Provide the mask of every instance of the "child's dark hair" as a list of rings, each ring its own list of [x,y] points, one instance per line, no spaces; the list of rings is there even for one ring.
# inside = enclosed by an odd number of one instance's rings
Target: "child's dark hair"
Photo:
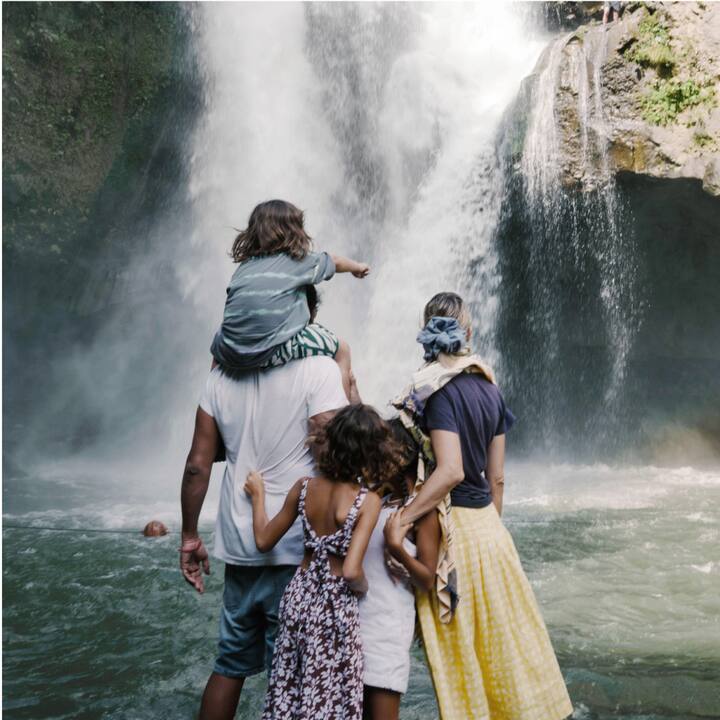
[[[393,436],[399,446],[403,463],[400,469],[403,473],[409,472],[411,470],[416,471],[419,453],[417,444],[412,436],[408,431],[399,417],[394,417],[388,422]]]
[[[305,290],[310,317],[310,322],[314,324],[320,303],[320,297],[315,285],[305,285]]]
[[[270,200],[256,206],[250,216],[247,228],[239,232],[234,242],[231,253],[234,262],[239,263],[253,257],[285,253],[298,260],[303,259],[310,251],[312,242],[303,225],[304,217],[303,212],[291,203],[281,200]]]
[[[321,440],[322,451],[318,461],[318,467],[321,473],[330,480],[342,482],[359,480],[370,488],[378,487],[393,479],[398,473],[404,461],[401,447],[394,438],[388,423],[370,405],[354,404],[341,409],[324,428]]]
[[[408,497],[407,477],[412,476],[413,481],[416,477],[419,452],[417,444],[398,416],[389,421],[390,430],[399,450],[401,463],[396,474],[384,489],[391,492],[395,497],[404,499]]]

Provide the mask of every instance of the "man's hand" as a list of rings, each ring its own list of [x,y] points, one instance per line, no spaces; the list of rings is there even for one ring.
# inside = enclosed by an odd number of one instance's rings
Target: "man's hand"
[[[265,492],[263,476],[256,471],[251,471],[247,476],[244,488],[245,492],[251,499],[254,502],[263,498]]]
[[[204,584],[202,572],[209,576],[210,570],[209,557],[201,538],[198,536],[194,538],[183,539],[180,551],[180,567],[184,578],[190,584],[200,593],[204,593]]]
[[[369,274],[370,270],[370,266],[364,263],[359,263],[355,262],[355,268],[351,272],[353,276],[360,279],[365,278]]]

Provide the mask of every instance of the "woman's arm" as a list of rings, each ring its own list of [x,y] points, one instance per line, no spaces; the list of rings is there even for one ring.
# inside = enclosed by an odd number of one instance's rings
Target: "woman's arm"
[[[364,263],[360,263],[342,256],[332,255],[330,256],[335,266],[336,273],[352,273],[355,277],[362,278],[366,277],[370,271],[370,267]]]
[[[367,593],[368,585],[363,569],[363,561],[372,532],[377,522],[381,507],[381,499],[373,492],[368,492],[362,504],[354,530],[348,551],[343,563],[343,576],[352,591],[358,594]]]
[[[414,585],[423,590],[429,590],[433,587],[436,575],[441,535],[439,520],[436,512],[429,512],[416,523],[416,536],[417,558],[412,557],[403,546],[403,539],[409,529],[409,525],[402,525],[402,513],[396,512],[387,520],[384,532],[389,554],[403,565],[407,570]]]
[[[402,524],[411,524],[435,508],[450,491],[464,479],[464,474],[459,434],[444,430],[431,430],[432,449],[436,459],[436,467],[434,471],[420,489],[416,497],[402,512]]]
[[[491,489],[492,500],[496,507],[498,514],[502,514],[504,483],[505,434],[495,436],[490,445],[488,451],[488,456],[485,474]]]
[[[270,551],[286,533],[290,529],[298,515],[298,504],[303,481],[298,480],[288,494],[282,508],[275,517],[269,520],[266,511],[264,482],[261,474],[254,471],[248,474],[244,490],[251,497],[253,512],[253,528],[256,545],[259,551],[264,553]]]

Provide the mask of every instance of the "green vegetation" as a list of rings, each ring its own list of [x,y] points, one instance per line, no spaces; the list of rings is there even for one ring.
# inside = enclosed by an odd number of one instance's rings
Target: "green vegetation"
[[[652,68],[658,77],[650,82],[649,89],[640,96],[639,101],[642,116],[647,122],[663,126],[676,122],[680,114],[687,109],[703,105],[712,106],[715,102],[715,91],[712,82],[701,74],[695,66],[696,60],[694,50],[688,45],[679,50],[673,48],[670,20],[666,13],[659,10],[652,13],[646,13],[639,24],[635,35],[624,54],[626,58],[645,68]]]
[[[642,115],[645,120],[654,124],[663,126],[676,121],[678,115],[688,108],[704,104],[714,103],[715,97],[714,87],[702,86],[691,79],[683,81],[672,79],[660,79],[656,81],[652,90],[641,98]]]
[[[117,174],[117,160],[126,164],[126,146],[133,141],[156,111],[156,103],[171,74],[174,49],[178,41],[179,13],[173,3],[31,3],[3,3],[3,207],[3,242],[5,249],[42,256],[52,243],[56,262],[65,262],[77,235],[89,224],[98,193],[106,181]]]
[[[653,14],[648,14],[639,24],[635,43],[631,45],[626,54],[629,59],[644,67],[654,67],[661,75],[671,72],[677,61],[672,49],[669,27],[666,20],[658,11]]]
[[[709,149],[714,148],[716,144],[714,138],[705,132],[696,132],[693,137],[693,143],[701,149]]]

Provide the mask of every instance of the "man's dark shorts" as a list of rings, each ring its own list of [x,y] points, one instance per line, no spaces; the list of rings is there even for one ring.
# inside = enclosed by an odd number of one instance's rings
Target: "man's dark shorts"
[[[246,566],[226,565],[223,604],[220,622],[219,654],[214,667],[215,673],[232,678],[243,678],[260,673],[265,669],[270,670],[278,624],[279,604],[286,586],[295,573],[295,566]]]

